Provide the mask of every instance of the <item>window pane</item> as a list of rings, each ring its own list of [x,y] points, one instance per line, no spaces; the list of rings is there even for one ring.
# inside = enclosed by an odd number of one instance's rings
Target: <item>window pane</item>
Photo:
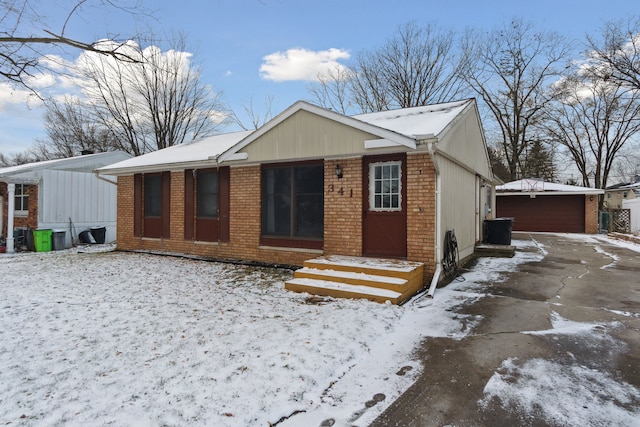
[[[302,237],[323,237],[323,194],[318,195],[308,195],[298,196],[296,202],[296,213],[297,217],[295,235]]]
[[[288,236],[290,233],[290,229],[291,217],[290,219],[291,206],[290,197],[283,195],[271,195],[266,198],[263,209],[263,229],[265,234]]]
[[[297,194],[321,194],[323,191],[323,183],[324,173],[322,164],[321,165],[313,166],[296,167],[294,172],[295,176],[295,188]]]
[[[400,195],[401,189],[401,162],[384,162],[386,163],[372,164],[370,167],[370,173],[373,178],[369,177],[372,181],[370,184],[370,205],[371,209],[388,210],[396,210],[401,209],[401,199]]]
[[[199,171],[197,175],[197,213],[198,217],[218,217],[218,174],[214,171],[203,172]]]
[[[323,237],[323,220],[324,216],[323,205],[324,169],[323,165],[282,167],[263,169],[262,180],[262,234],[295,237]]]
[[[148,217],[161,217],[161,201],[162,179],[161,175],[145,175],[144,180],[144,215]]]

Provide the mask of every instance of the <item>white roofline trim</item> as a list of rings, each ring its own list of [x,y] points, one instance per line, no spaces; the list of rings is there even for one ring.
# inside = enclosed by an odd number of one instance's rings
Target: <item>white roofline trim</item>
[[[164,163],[145,166],[120,168],[118,169],[96,170],[96,172],[102,175],[121,176],[168,171],[176,171],[190,169],[198,169],[219,167],[219,164],[214,160],[208,160],[206,161],[171,163]]]
[[[303,101],[298,101],[248,136],[229,149],[218,156],[218,161],[221,163],[230,159],[231,156],[239,151],[274,128],[297,112],[303,110],[337,122],[380,137],[397,143],[412,149],[416,149],[416,140],[399,134],[395,132],[384,129],[345,115],[328,110]]]
[[[496,196],[512,196],[516,195],[539,196],[569,195],[595,195],[604,194],[604,190],[598,189],[594,189],[591,191],[555,191],[551,190],[547,191],[510,191],[506,192],[497,190],[496,192]]]
[[[402,146],[402,145],[394,141],[390,140],[382,138],[384,139],[366,140],[364,142],[364,148],[367,149],[381,148],[394,147]]]

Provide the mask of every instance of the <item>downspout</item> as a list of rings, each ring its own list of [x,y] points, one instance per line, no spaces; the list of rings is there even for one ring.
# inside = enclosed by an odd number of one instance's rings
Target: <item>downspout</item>
[[[14,223],[15,205],[15,183],[9,182],[7,185],[8,195],[7,193],[8,214],[7,227],[6,250],[7,253],[13,253],[15,252],[13,232]]]
[[[435,154],[434,142],[428,142],[428,148],[429,154],[433,163],[436,175],[436,204],[435,209],[436,215],[435,238],[435,256],[436,268],[429,287],[427,294],[428,297],[432,298],[435,292],[442,270],[442,261],[441,222],[441,176],[438,163]]]

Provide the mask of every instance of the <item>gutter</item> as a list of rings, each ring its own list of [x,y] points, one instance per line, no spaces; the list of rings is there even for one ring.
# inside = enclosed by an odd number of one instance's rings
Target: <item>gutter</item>
[[[427,293],[428,297],[433,298],[442,270],[442,261],[441,222],[441,207],[442,203],[441,198],[441,176],[438,163],[435,154],[435,142],[429,142],[427,147],[436,173],[436,204],[435,208],[436,214],[435,239],[436,245],[435,255],[436,269],[432,278],[429,289]]]
[[[94,171],[94,173],[97,179],[98,179],[117,186],[117,180],[115,181],[102,177],[98,171]]]

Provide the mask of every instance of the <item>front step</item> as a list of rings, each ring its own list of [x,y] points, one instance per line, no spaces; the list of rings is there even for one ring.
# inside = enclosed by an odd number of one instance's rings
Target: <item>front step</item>
[[[424,265],[421,263],[397,260],[358,257],[336,256],[326,256],[305,261],[303,268],[298,270],[294,273],[294,279],[285,282],[285,288],[292,291],[301,292],[306,292],[311,294],[344,298],[363,298],[378,302],[390,302],[398,305],[422,289]]]

